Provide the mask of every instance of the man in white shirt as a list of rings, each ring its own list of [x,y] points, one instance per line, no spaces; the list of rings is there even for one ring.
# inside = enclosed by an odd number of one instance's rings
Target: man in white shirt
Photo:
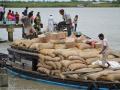
[[[63,21],[64,19],[66,26],[67,24],[67,31],[69,37],[71,34],[72,25],[72,21],[70,15],[65,13],[64,9],[62,9],[58,12],[63,16]]]
[[[104,39],[104,34],[102,34],[102,33],[98,35],[99,39],[100,39],[102,44],[102,48],[100,52],[98,53],[101,54],[102,54],[102,65],[104,68],[106,63],[107,63],[109,68],[110,64],[107,62],[108,54],[109,56],[108,47],[109,49],[108,43],[106,39]]]
[[[55,21],[54,23],[53,15],[50,15],[50,16],[48,20],[48,30],[49,32],[53,32],[54,31],[54,27]]]

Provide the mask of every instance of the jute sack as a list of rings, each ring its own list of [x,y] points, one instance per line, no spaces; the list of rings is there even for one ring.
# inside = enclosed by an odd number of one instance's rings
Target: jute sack
[[[75,72],[84,73],[91,73],[98,72],[104,70],[101,68],[81,68],[83,69],[79,69],[75,70]]]
[[[33,49],[39,51],[40,49],[40,45],[42,44],[38,43],[33,43],[30,47],[30,49]]]
[[[53,49],[54,48],[54,44],[50,43],[40,43],[39,49],[41,50],[42,49]]]
[[[32,44],[31,40],[27,40],[23,41],[23,43],[24,47],[29,48]]]
[[[39,62],[43,64],[44,62],[45,64],[45,56],[43,54],[39,54],[38,58],[39,56]]]
[[[87,65],[79,63],[74,63],[68,66],[68,68],[72,71],[76,70],[77,69],[86,68],[87,66]]]
[[[68,66],[72,61],[68,60],[63,60],[59,62],[61,63],[63,67],[67,68]]]
[[[38,38],[39,38],[41,43],[47,43],[48,42],[50,38],[47,37],[47,35],[43,34],[39,35],[38,34]]]
[[[82,50],[86,49],[90,49],[92,47],[88,44],[82,43],[78,43],[77,42],[76,47]]]
[[[72,64],[77,63],[86,64],[86,62],[85,61],[77,60],[72,60],[69,64],[68,66]]]
[[[49,55],[47,56],[55,57],[55,53],[54,55],[53,51],[54,53],[55,49],[42,49],[41,51],[40,49],[40,53],[44,55]]]
[[[69,75],[71,74],[67,75],[68,78],[77,79],[79,78],[79,75],[75,74],[73,74]]]
[[[46,68],[40,67],[39,66],[38,71],[44,73],[48,75],[50,74],[50,70]]]
[[[101,68],[101,66],[99,65],[94,64],[96,65],[89,64],[91,65],[88,65],[88,68]]]
[[[120,81],[120,73],[118,74],[119,73],[115,74],[111,74],[104,76],[103,75],[100,79],[104,80],[115,81]]]
[[[58,75],[62,72],[59,70],[51,70],[51,75],[58,76],[60,76]]]
[[[112,70],[106,70],[108,69],[102,71],[95,73],[94,73],[87,75],[88,79],[95,80],[97,80],[101,77],[105,75],[107,75],[115,72]]]
[[[44,57],[46,61],[54,61],[52,62],[60,61],[60,57],[55,57],[53,58],[49,56],[46,56]]]
[[[30,48],[35,49],[39,51],[42,49],[53,49],[54,47],[54,45],[50,43],[33,43],[30,47]]]
[[[97,57],[95,58],[90,58],[86,59],[86,61],[88,65],[92,64],[92,62],[96,61],[100,58]]]
[[[70,56],[79,56],[79,54],[76,50],[64,49],[57,49],[53,52],[57,55],[61,55],[65,57],[66,58]]]
[[[37,67],[40,68],[38,67],[42,67],[46,68],[50,70],[52,69],[52,66],[51,66],[44,64],[38,63]]]
[[[95,58],[99,56],[98,52],[81,52],[79,53],[80,57],[81,57],[85,59],[91,58]]]
[[[84,61],[84,59],[79,56],[69,56],[68,59],[71,60],[79,60]]]
[[[75,45],[75,38],[71,37],[67,37],[65,42],[66,48],[71,48],[75,47],[76,43]]]
[[[55,62],[55,64],[58,70],[61,70],[62,66],[63,65],[59,62]]]
[[[64,44],[55,44],[54,48],[57,49],[66,49],[66,45]]]
[[[65,44],[65,39],[61,39],[63,40],[51,40],[48,42],[55,44]]]
[[[52,66],[52,69],[56,69],[57,67],[55,63],[56,62],[51,61],[47,61],[44,63],[50,66]]]
[[[67,33],[65,32],[59,32],[58,34],[58,38],[61,39],[65,39],[67,37]]]
[[[67,42],[65,44],[67,49],[68,48],[74,48],[76,44],[74,43],[76,42]]]
[[[23,39],[19,40],[16,40],[13,42],[12,43],[13,46],[18,46],[22,43]]]

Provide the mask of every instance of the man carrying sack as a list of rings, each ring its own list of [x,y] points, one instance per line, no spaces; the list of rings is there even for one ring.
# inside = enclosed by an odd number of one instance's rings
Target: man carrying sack
[[[109,48],[107,40],[104,38],[104,33],[103,35],[102,33],[98,35],[99,39],[101,40],[102,48],[100,52],[98,53],[101,54],[102,54],[102,65],[101,66],[106,68],[106,63],[108,68],[110,65],[107,61],[107,60],[109,53],[108,48]]]

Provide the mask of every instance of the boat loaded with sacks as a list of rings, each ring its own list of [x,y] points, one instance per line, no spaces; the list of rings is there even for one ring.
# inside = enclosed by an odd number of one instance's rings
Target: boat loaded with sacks
[[[87,44],[84,42],[90,39],[84,35],[79,36],[81,37],[75,38],[74,34],[70,37],[66,37],[66,32],[62,32],[54,33],[56,32],[52,33],[48,33],[39,35],[38,38],[36,38],[29,40],[30,39],[25,39],[17,40],[12,43],[11,48],[8,48],[9,55],[9,59],[7,62],[7,68],[10,72],[20,76],[23,77],[40,81],[48,82],[52,84],[55,84],[67,86],[77,88],[82,88],[92,90],[102,89],[106,90],[111,89],[116,89],[114,90],[120,89],[120,69],[119,67],[115,67],[103,68],[99,65],[98,64],[94,64],[95,61],[100,60],[101,56],[99,53],[101,48],[101,43],[100,45],[99,41],[96,42],[94,47],[89,44]],[[120,61],[120,53],[116,51],[114,51],[110,49],[109,52],[110,52],[107,60],[110,61],[117,62],[119,65]]]

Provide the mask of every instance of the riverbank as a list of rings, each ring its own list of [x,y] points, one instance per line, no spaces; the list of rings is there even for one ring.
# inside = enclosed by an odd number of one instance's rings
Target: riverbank
[[[78,2],[0,2],[0,4],[2,4],[6,7],[13,7],[18,8],[27,7],[25,6],[30,7],[120,7],[120,3],[114,2],[93,2],[89,1],[83,2],[85,1],[80,1]]]

